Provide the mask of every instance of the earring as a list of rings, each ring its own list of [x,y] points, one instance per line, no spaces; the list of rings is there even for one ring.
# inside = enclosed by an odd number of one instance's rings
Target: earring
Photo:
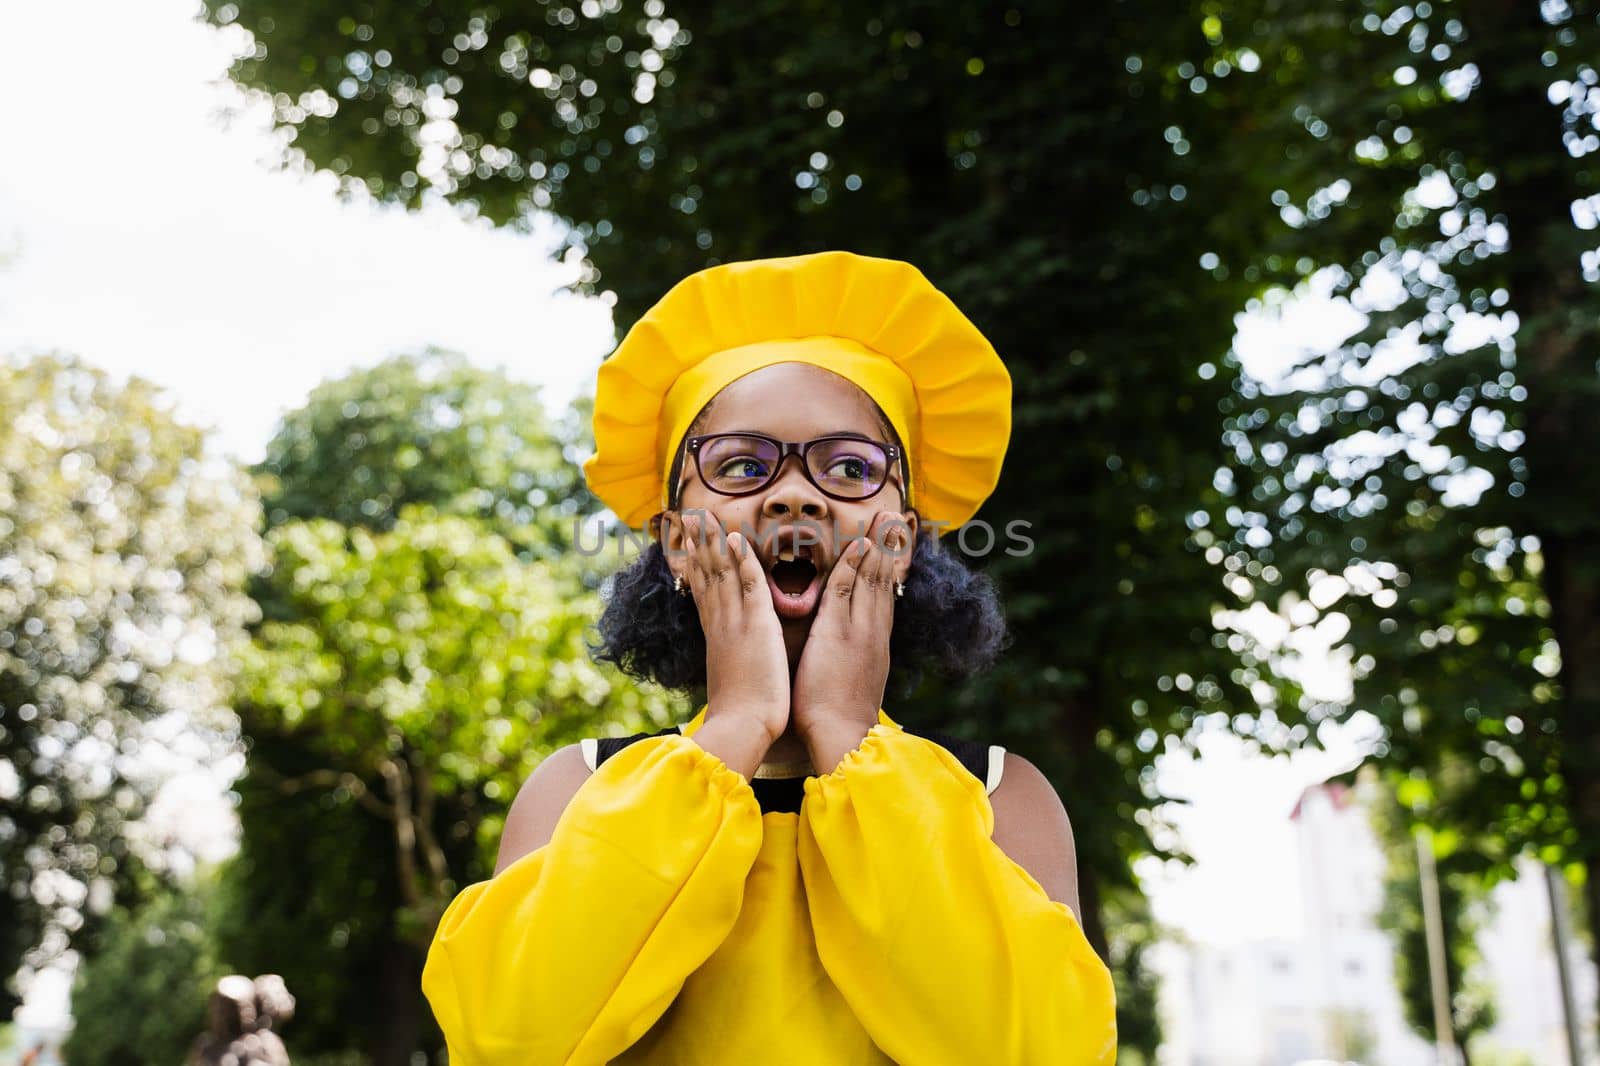
[[[905,590],[905,586],[904,581],[896,580],[895,585],[895,597],[898,599],[903,598]]]
[[[687,590],[681,575],[675,575],[673,581],[673,590],[680,595],[686,594]]]

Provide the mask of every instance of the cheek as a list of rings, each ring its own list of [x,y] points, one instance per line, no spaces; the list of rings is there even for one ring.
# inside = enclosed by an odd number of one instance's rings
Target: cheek
[[[713,493],[695,484],[686,489],[681,502],[683,511],[696,510],[707,511],[714,515],[727,532],[739,530],[742,524],[756,528],[755,519],[758,513],[758,504],[754,502],[757,497],[733,498]]]
[[[869,504],[840,508],[837,514],[838,527],[841,540],[876,533],[880,539],[884,529],[874,530],[874,524],[880,514],[891,513],[900,513],[891,508]]]
[[[723,501],[713,505],[711,509],[725,530],[730,532],[743,530],[750,534],[759,528],[758,517],[758,506],[750,500]]]

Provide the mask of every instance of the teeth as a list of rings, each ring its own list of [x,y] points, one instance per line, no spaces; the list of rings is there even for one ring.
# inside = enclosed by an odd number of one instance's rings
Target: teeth
[[[778,558],[783,561],[793,561],[796,557],[796,551],[792,548],[787,548],[779,550]]]

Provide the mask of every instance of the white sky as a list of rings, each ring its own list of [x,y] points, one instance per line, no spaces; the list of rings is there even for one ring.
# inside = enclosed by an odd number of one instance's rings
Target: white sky
[[[221,450],[244,460],[258,459],[274,423],[322,379],[433,343],[546,386],[547,401],[562,406],[587,382],[612,342],[610,312],[603,304],[553,293],[571,271],[550,259],[551,227],[535,238],[491,231],[443,212],[413,215],[336,202],[325,183],[273,171],[261,163],[274,152],[259,118],[223,130],[213,116],[230,92],[218,83],[230,56],[221,36],[191,20],[193,5],[183,0],[85,1],[66,19],[56,4],[0,4],[0,161],[0,311],[0,353],[60,349],[123,376],[135,372],[169,388],[187,420],[214,427]],[[1160,779],[1164,791],[1193,801],[1178,819],[1199,864],[1180,874],[1145,868],[1157,914],[1199,939],[1218,941],[1297,933],[1299,912],[1290,811],[1303,788],[1353,763],[1354,729],[1329,733],[1330,750],[1278,760],[1246,757],[1237,739],[1207,736],[1201,759],[1163,758]],[[1254,318],[1241,326],[1240,349],[1253,373],[1304,347],[1323,347],[1349,332],[1353,324],[1325,301],[1307,301],[1277,321]],[[157,817],[201,851],[226,847],[232,820],[212,777],[190,775],[174,782]],[[57,1013],[64,996],[60,980],[38,981],[29,1007],[38,1017]],[[1075,820],[1096,818],[1092,797],[1066,797]],[[1343,687],[1336,667],[1314,666],[1323,688]]]
[[[611,344],[610,310],[597,301],[552,294],[573,272],[548,254],[556,231],[548,225],[538,239],[466,224],[447,211],[420,216],[336,202],[327,183],[275,172],[260,163],[274,154],[258,113],[226,132],[214,116],[231,94],[210,82],[224,74],[231,54],[222,36],[190,19],[194,5],[181,0],[93,1],[74,5],[70,20],[53,4],[7,4],[0,8],[0,82],[9,101],[0,122],[0,247],[11,263],[0,271],[0,352],[60,348],[122,375],[135,372],[170,387],[194,421],[217,425],[224,452],[258,458],[276,418],[326,377],[431,343],[460,350],[479,362],[546,385],[550,402],[564,403],[587,381]]]

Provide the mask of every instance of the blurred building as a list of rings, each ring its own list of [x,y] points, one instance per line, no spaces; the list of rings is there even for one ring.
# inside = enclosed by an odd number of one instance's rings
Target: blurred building
[[[1375,921],[1381,902],[1384,860],[1357,790],[1337,781],[1306,788],[1293,809],[1303,912],[1299,937],[1255,939],[1232,944],[1163,944],[1152,959],[1161,974],[1162,1066],[1289,1066],[1305,1060],[1351,1061],[1368,1066],[1435,1066],[1433,1049],[1406,1024],[1395,982],[1393,945]],[[1537,863],[1516,884],[1502,885],[1494,897],[1500,906],[1481,943],[1488,976],[1495,986],[1498,1022],[1487,1038],[1501,1050],[1525,1054],[1533,1064],[1557,1066],[1566,1062],[1548,905]],[[1595,1003],[1594,970],[1580,959],[1579,1003]]]
[[[1300,937],[1247,940],[1231,945],[1193,944],[1169,951],[1163,961],[1162,1009],[1168,1037],[1163,1049],[1163,1066],[1285,1066],[1308,1059],[1349,1060],[1377,1066],[1435,1066],[1429,1046],[1406,1027],[1394,981],[1392,945],[1374,919],[1381,903],[1383,858],[1365,815],[1349,786],[1335,782],[1306,788],[1293,809],[1303,912]]]
[[[16,1009],[13,1015],[12,1047],[9,1053],[0,1051],[0,1066],[64,1066],[61,1050],[72,1029],[71,1021],[53,1013],[45,1017],[25,1005]]]
[[[62,1066],[61,1050],[73,1028],[69,1007],[70,989],[73,978],[72,964],[59,961],[35,974],[21,1005],[14,1010],[11,1020],[13,1024],[10,1051],[0,1049],[0,1066],[18,1066],[30,1050],[38,1049],[28,1066]]]
[[[1565,1066],[1568,1059],[1558,974],[1554,959],[1550,904],[1542,866],[1526,857],[1518,862],[1519,880],[1498,885],[1493,894],[1496,919],[1480,936],[1478,945],[1496,985],[1496,1023],[1490,1035],[1498,1047],[1524,1051],[1533,1063]],[[1596,1046],[1597,975],[1577,937],[1567,948],[1581,1030],[1587,1045],[1585,1062],[1600,1062],[1600,1047]]]

